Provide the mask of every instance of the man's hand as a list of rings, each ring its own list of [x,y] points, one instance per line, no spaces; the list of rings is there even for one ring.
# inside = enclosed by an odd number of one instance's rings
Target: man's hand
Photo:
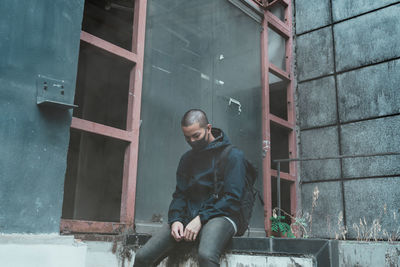
[[[178,221],[176,221],[172,224],[171,229],[171,234],[177,242],[181,241],[184,237],[184,227],[182,223]]]
[[[200,218],[201,217],[197,216],[186,226],[184,233],[184,239],[187,241],[192,241],[196,240],[196,238],[202,226],[201,223]]]

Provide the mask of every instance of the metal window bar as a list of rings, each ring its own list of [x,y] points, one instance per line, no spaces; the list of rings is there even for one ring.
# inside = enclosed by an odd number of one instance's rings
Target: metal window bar
[[[396,155],[400,155],[400,152],[386,152],[384,153],[367,154],[351,155],[343,155],[326,157],[316,158],[300,158],[278,159],[272,161],[277,164],[277,196],[278,212],[278,216],[281,216],[281,204],[280,183],[280,164],[283,162],[291,162],[310,161],[323,160],[336,159],[353,158],[370,157],[383,156]]]

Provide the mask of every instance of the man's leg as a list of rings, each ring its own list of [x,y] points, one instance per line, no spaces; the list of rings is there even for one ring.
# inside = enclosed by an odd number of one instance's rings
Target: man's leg
[[[175,247],[177,243],[174,239],[171,234],[171,230],[169,225],[163,225],[161,229],[153,236],[148,240],[146,244],[136,252],[135,256],[134,267],[147,267],[152,266],[156,264],[166,257],[168,253]]]
[[[234,234],[234,228],[232,224],[226,218],[222,217],[217,217],[208,221],[203,227],[200,233],[200,241],[198,255],[199,263],[200,267],[209,267],[220,266],[220,257],[223,251],[226,247],[229,242],[232,238]]]

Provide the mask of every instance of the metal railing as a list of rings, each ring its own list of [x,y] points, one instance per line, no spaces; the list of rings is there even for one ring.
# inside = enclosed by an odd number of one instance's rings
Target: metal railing
[[[326,160],[333,159],[355,158],[370,157],[385,156],[396,155],[400,155],[400,152],[387,152],[385,153],[366,154],[354,155],[343,155],[327,157],[315,158],[298,158],[280,159],[272,160],[274,161],[272,162],[277,164],[277,196],[278,212],[278,216],[281,216],[281,204],[280,179],[280,168],[281,163],[286,162],[290,162],[297,161],[295,162],[308,161]]]

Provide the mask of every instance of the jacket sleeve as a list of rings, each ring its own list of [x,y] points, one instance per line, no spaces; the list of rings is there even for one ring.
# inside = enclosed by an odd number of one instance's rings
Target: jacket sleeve
[[[170,204],[168,214],[168,224],[172,225],[171,224],[176,221],[179,221],[183,223],[183,219],[186,207],[186,198],[184,192],[184,186],[185,176],[183,173],[183,159],[181,159],[178,168],[176,176],[176,187],[175,191],[172,196],[173,198]]]
[[[200,219],[203,224],[207,222],[211,218],[219,216],[232,216],[236,217],[239,212],[240,208],[240,202],[243,192],[245,185],[245,178],[246,172],[245,161],[243,153],[239,150],[232,150],[228,157],[227,163],[226,163],[224,171],[224,180],[223,195],[218,201],[214,203],[210,203],[202,207],[199,212]]]

